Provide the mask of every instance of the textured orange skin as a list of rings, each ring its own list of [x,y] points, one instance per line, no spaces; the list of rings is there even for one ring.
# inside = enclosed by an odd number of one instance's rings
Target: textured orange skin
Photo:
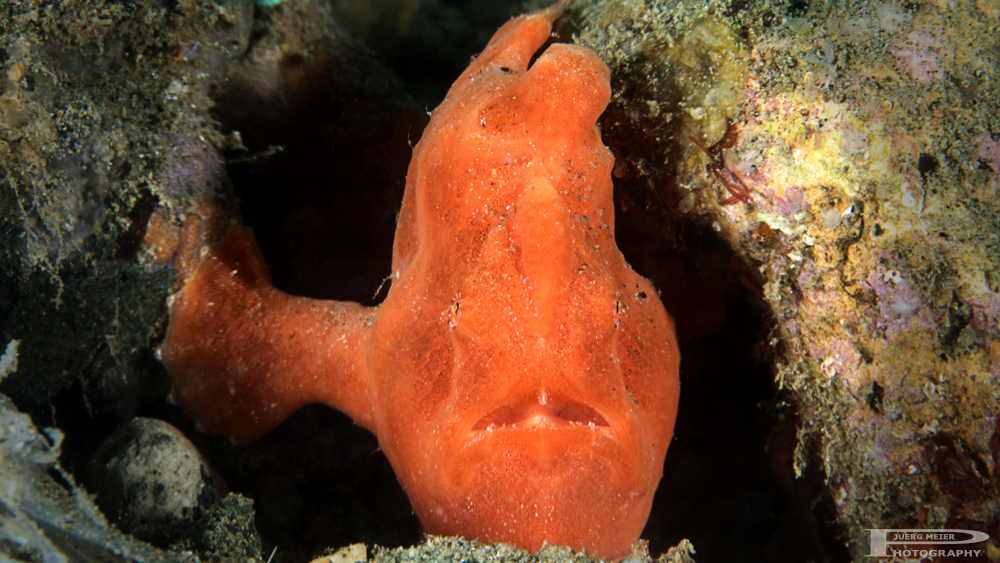
[[[586,549],[607,559],[627,555],[645,524],[671,436],[677,407],[679,355],[672,322],[650,284],[629,268],[615,244],[611,172],[614,160],[594,125],[610,97],[608,68],[589,50],[571,45],[553,44],[528,68],[532,55],[546,42],[558,8],[520,17],[506,24],[450,90],[414,151],[394,244],[392,288],[379,308],[288,296],[273,288],[256,244],[248,230],[236,227],[206,255],[171,307],[171,320],[162,354],[174,381],[173,397],[207,429],[245,442],[261,436],[307,402],[326,402],[375,433],[427,532],[515,544],[534,552],[546,543]]]

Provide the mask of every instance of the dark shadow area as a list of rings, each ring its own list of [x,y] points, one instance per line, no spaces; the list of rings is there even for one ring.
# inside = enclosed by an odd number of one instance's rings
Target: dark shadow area
[[[642,537],[650,542],[650,553],[660,554],[687,537],[696,546],[696,561],[847,561],[850,557],[839,536],[833,504],[825,489],[820,460],[813,460],[803,478],[795,479],[792,464],[796,443],[797,416],[789,395],[777,391],[773,370],[775,351],[770,344],[772,324],[755,271],[739,260],[728,244],[710,229],[691,222],[667,225],[654,216],[658,209],[654,203],[641,206],[632,201],[627,179],[616,182],[616,240],[629,263],[654,283],[675,321],[682,352],[680,405],[674,434],[650,517]],[[684,244],[679,250],[669,241],[675,237]]]
[[[267,555],[277,546],[276,563],[306,562],[321,554],[324,549],[361,542],[391,547],[415,545],[421,540],[419,525],[387,459],[379,450],[376,436],[356,425],[348,417],[324,405],[308,405],[260,440],[243,447],[237,447],[218,437],[194,437],[196,444],[225,478],[231,488],[253,499],[256,522]]]
[[[216,113],[224,131],[239,131],[247,150],[227,153],[227,170],[246,224],[252,227],[278,288],[291,294],[353,301],[371,305],[382,279],[389,275],[396,214],[400,204],[411,149],[409,143],[418,139],[425,120],[401,88],[379,67],[359,53],[316,53],[309,60],[299,56],[285,56],[273,65],[249,64],[235,68],[219,98]]]
[[[521,14],[526,9],[524,0],[437,0],[433,1],[397,0],[383,0],[364,4],[356,3],[351,10],[335,9],[338,22],[373,50],[377,59],[393,71],[420,107],[430,110],[438,105],[455,79],[469,64],[471,56],[481,52],[496,30],[511,18]]]

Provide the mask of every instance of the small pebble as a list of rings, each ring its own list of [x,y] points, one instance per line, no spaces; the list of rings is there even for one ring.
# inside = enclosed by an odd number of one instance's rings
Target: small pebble
[[[89,491],[97,495],[97,504],[108,518],[126,532],[157,545],[165,545],[181,535],[226,493],[226,485],[192,444],[178,429],[158,419],[135,418],[119,428],[98,447],[88,467],[87,484]]]

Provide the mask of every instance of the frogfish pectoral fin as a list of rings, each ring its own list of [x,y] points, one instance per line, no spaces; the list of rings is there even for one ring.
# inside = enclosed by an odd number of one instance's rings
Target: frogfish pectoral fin
[[[348,302],[316,300],[288,295],[272,287],[265,262],[250,230],[234,226],[222,240],[201,256],[198,265],[181,274],[190,278],[171,303],[169,328],[160,352],[173,380],[171,399],[184,408],[207,431],[224,434],[243,444],[268,432],[305,404],[320,401],[343,411],[364,427],[372,428],[371,407],[367,394],[366,350],[375,309]]]

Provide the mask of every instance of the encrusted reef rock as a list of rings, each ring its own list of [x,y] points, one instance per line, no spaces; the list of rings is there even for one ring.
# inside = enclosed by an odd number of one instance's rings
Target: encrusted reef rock
[[[52,399],[71,382],[83,386],[88,410],[132,415],[142,400],[163,392],[166,380],[156,378],[150,349],[174,274],[162,264],[168,257],[144,251],[142,241],[148,231],[170,231],[192,199],[219,195],[226,181],[218,148],[229,142],[210,125],[208,89],[219,80],[227,56],[246,47],[252,8],[236,1],[208,5],[181,1],[172,11],[155,0],[125,4],[97,3],[6,2],[0,8],[4,23],[0,55],[5,74],[0,75],[0,222],[3,226],[0,283],[0,340],[20,339],[20,368],[0,382],[0,389],[23,405],[44,413]],[[149,220],[157,208],[164,211],[152,227]]]
[[[1000,242],[998,187],[1000,180],[1000,106],[998,10],[991,2],[812,2],[708,3],[695,8],[682,2],[612,0],[589,6],[577,31],[580,41],[598,46],[623,92],[642,92],[651,111],[638,111],[638,100],[615,100],[620,111],[604,128],[637,134],[624,180],[657,203],[654,210],[671,222],[709,224],[735,250],[735,266],[749,270],[774,321],[771,342],[778,386],[790,391],[801,417],[794,466],[798,474],[810,464],[822,466],[839,522],[850,530],[849,545],[856,558],[868,553],[867,527],[959,527],[997,533],[995,418],[1000,391],[1000,345],[998,341]],[[682,58],[703,61],[704,71],[691,77],[705,86],[671,85],[680,100],[715,87],[719,74],[736,81],[720,98],[721,117],[704,114],[705,146],[722,137],[719,119],[730,118],[738,128],[738,141],[711,161],[688,137],[699,116],[689,110],[679,124],[676,112],[664,112],[662,88],[662,52],[648,45],[684,44],[690,37],[715,37]],[[707,164],[730,182],[744,184],[754,192],[751,203],[719,204],[727,195]],[[664,141],[680,148],[664,152]]]
[[[624,118],[648,128],[645,132],[667,147],[677,142],[687,147],[690,136],[716,140],[726,132],[727,124],[738,112],[745,98],[744,85],[750,60],[748,43],[725,17],[726,5],[687,0],[679,0],[643,3],[623,0],[589,4],[581,1],[576,8],[574,21],[582,25],[573,39],[598,53],[615,72],[614,103],[620,105],[612,114],[622,127]],[[646,164],[650,166],[666,164],[665,160]]]

